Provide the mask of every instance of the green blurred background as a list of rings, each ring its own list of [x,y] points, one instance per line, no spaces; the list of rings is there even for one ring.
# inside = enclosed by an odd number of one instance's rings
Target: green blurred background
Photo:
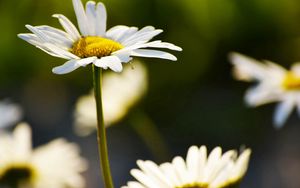
[[[243,188],[283,188],[300,188],[300,155],[299,138],[300,132],[299,119],[294,113],[282,130],[275,130],[272,125],[273,104],[255,108],[248,108],[244,105],[243,96],[249,85],[234,80],[231,75],[231,66],[227,59],[228,52],[237,51],[259,59],[267,59],[288,67],[294,62],[300,61],[300,0],[121,0],[104,0],[108,13],[108,28],[119,24],[139,27],[152,25],[165,31],[158,38],[175,44],[183,48],[183,52],[174,53],[178,58],[178,62],[170,62],[154,59],[142,59],[149,70],[149,92],[122,122],[108,129],[109,147],[114,178],[118,187],[132,179],[129,174],[130,169],[136,167],[135,163],[136,159],[149,159],[158,162],[169,161],[176,155],[185,155],[189,145],[206,145],[211,149],[216,146],[222,146],[225,150],[251,146],[253,153],[248,173],[242,184]],[[71,1],[51,0],[0,0],[1,37],[0,46],[0,97],[12,99],[23,106],[25,114],[24,120],[33,125],[34,143],[38,145],[57,137],[65,137],[83,146],[82,151],[83,155],[90,160],[90,168],[86,175],[89,187],[99,187],[97,156],[95,134],[85,138],[76,137],[72,127],[74,105],[78,97],[89,92],[92,85],[91,67],[79,69],[67,75],[54,75],[50,70],[55,66],[62,64],[64,60],[52,57],[17,38],[16,34],[27,32],[24,24],[41,25],[49,25],[61,28],[57,20],[50,15],[61,12],[76,24],[76,20]],[[148,116],[160,133],[168,149],[167,153],[153,152],[145,146],[145,142],[130,124],[130,117],[141,111]],[[143,133],[143,122],[142,120],[139,129]]]

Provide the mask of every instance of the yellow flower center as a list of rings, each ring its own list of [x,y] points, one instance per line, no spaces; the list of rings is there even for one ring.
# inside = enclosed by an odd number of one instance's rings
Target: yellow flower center
[[[300,90],[300,76],[293,74],[295,73],[289,72],[288,72],[285,77],[282,83],[283,88],[287,90]]]
[[[31,184],[35,179],[37,175],[37,172],[34,167],[29,164],[12,164],[0,170],[0,188],[2,184],[3,185],[6,185],[14,187],[19,187],[21,184],[26,185]]]
[[[207,188],[210,186],[208,184],[198,183],[193,183],[192,184],[188,184],[178,187],[175,188]]]
[[[95,56],[99,58],[106,56],[108,56],[112,53],[121,49],[124,48],[121,44],[112,40],[105,38],[94,36],[90,36],[86,37],[83,37],[73,44],[73,46],[71,50],[70,51],[74,54],[81,58],[83,58]]]
[[[198,182],[194,183],[188,184],[182,186],[174,187],[177,188],[211,188],[211,186],[207,183],[196,183]],[[238,180],[234,181],[228,182],[223,185],[219,186],[218,188],[235,188],[239,187],[239,184],[240,180]]]

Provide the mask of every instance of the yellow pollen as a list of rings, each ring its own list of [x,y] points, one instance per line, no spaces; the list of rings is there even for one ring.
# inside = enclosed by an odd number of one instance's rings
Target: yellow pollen
[[[175,188],[207,188],[210,186],[208,184],[200,183],[193,183],[192,184],[188,184],[178,187]]]
[[[282,83],[283,88],[287,90],[300,90],[300,76],[296,75],[292,72],[288,72],[285,77]]]
[[[95,56],[99,58],[106,56],[108,56],[112,53],[121,49],[124,48],[121,44],[112,40],[105,38],[94,36],[90,36],[86,37],[83,37],[73,44],[73,46],[71,50],[70,51],[74,54],[81,58],[91,57]]]
[[[211,184],[210,186],[209,183],[199,183],[195,182],[195,183],[186,184],[181,186],[173,187],[176,188],[211,188]],[[234,188],[239,187],[240,179],[232,181],[229,182],[229,181],[223,184],[224,185],[219,185],[218,188]]]

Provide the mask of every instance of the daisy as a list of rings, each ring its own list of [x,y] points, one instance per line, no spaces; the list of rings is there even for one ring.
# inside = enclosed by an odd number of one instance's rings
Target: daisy
[[[139,30],[135,27],[131,27],[120,25],[114,27],[106,31],[106,22],[107,18],[105,6],[100,2],[96,4],[94,1],[88,1],[85,8],[80,0],[73,0],[73,4],[80,32],[80,34],[76,28],[68,18],[61,14],[56,14],[52,16],[58,19],[65,31],[45,25],[37,26],[25,25],[33,34],[19,34],[18,36],[22,39],[51,55],[60,58],[67,59],[66,63],[53,69],[53,73],[60,74],[68,73],[82,66],[93,64],[98,67],[105,69],[109,68],[116,72],[122,72],[122,63],[130,62],[134,56],[141,57],[148,57],[166,59],[176,61],[176,57],[169,53],[152,49],[159,48],[181,51],[182,49],[170,43],[163,42],[159,40],[148,42],[154,37],[164,31],[155,28],[151,26],[147,26]]]
[[[105,126],[109,126],[121,120],[128,112],[132,106],[137,103],[140,98],[144,95],[147,89],[148,77],[146,68],[138,61],[134,61],[134,66],[133,70],[130,66],[125,67],[124,71],[119,74],[108,73],[104,74],[103,79],[103,106]],[[76,104],[76,109],[74,114],[75,118],[75,129],[78,134],[84,136],[89,134],[96,129],[97,124],[96,107],[95,99],[92,92],[88,95],[86,95],[79,98]]]
[[[84,180],[80,173],[86,169],[86,163],[84,159],[79,156],[79,149],[77,145],[68,142],[63,139],[56,139],[47,144],[32,150],[31,135],[31,128],[26,124],[21,122],[15,129],[11,135],[5,132],[1,132],[0,139],[0,187],[36,188],[84,188]]]
[[[171,163],[164,163],[158,166],[153,161],[136,161],[140,169],[135,169],[131,170],[131,174],[139,181],[134,181],[128,182],[127,186],[123,186],[122,188],[228,188],[237,186],[247,171],[249,158],[251,153],[250,149],[244,150],[237,158],[237,152],[233,150],[228,151],[222,155],[222,151],[220,147],[216,147],[207,157],[207,150],[205,146],[198,147],[196,146],[191,146],[188,151],[186,160],[178,156],[173,159]]]
[[[256,81],[258,84],[251,88],[246,92],[245,99],[246,102],[249,106],[254,107],[273,102],[280,102],[276,107],[273,119],[274,125],[278,128],[282,127],[293,110],[295,106],[300,114],[300,63],[296,63],[292,65],[290,70],[287,70],[279,65],[269,61],[265,61],[261,62],[251,58],[242,55],[237,53],[232,53],[230,56],[230,60],[234,66],[234,74],[237,79],[245,81]]]
[[[19,121],[22,117],[22,110],[20,106],[16,104],[12,103],[11,102],[7,100],[2,100],[4,101],[0,101],[0,128],[4,128],[8,126],[12,125]]]

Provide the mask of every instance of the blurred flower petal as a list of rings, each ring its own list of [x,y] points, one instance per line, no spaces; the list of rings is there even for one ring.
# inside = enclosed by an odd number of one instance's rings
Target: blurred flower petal
[[[4,128],[8,126],[12,125],[19,121],[22,117],[23,112],[20,106],[10,102],[7,100],[3,100],[5,101],[0,101],[0,112],[1,116],[0,121],[0,128]]]
[[[45,145],[32,149],[31,132],[29,125],[25,123],[20,123],[15,129],[12,134],[5,132],[1,132],[0,143],[0,184],[6,186],[15,184],[20,187],[41,188],[63,188],[67,187],[74,188],[83,188],[85,185],[85,181],[80,173],[86,170],[87,164],[85,160],[79,156],[79,149],[76,144],[70,143],[63,139],[56,139]],[[14,174],[20,174],[17,176]]]
[[[254,107],[268,103],[275,102],[279,102],[279,104],[276,108],[273,123],[277,128],[281,128],[284,124],[294,108],[295,107],[299,109],[300,105],[300,73],[299,62],[292,65],[290,70],[287,70],[280,66],[272,62],[266,60],[262,62],[256,60],[242,55],[237,53],[231,53],[229,57],[231,62],[235,66],[233,67],[235,76],[238,80],[249,81],[254,80],[258,82],[255,86],[251,87],[246,93],[245,98],[246,103],[250,106]]]
[[[106,124],[108,126],[121,120],[128,112],[132,106],[139,101],[146,91],[148,82],[147,79],[147,72],[145,67],[141,63],[134,61],[132,65],[134,68],[130,66],[126,66],[124,70],[119,74],[109,74],[111,73],[104,74],[103,81],[103,106],[105,126]],[[93,92],[90,93],[92,94],[80,97],[76,104],[75,117],[75,128],[76,132],[80,135],[86,135],[90,133],[96,129],[96,106],[94,97]]]

